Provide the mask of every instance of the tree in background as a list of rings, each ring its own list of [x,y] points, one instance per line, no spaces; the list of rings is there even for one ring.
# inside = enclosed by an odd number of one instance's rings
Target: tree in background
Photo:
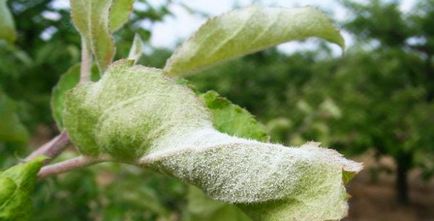
[[[362,48],[359,52],[347,55],[343,64],[336,73],[346,79],[351,87],[341,90],[343,100],[349,101],[343,109],[351,112],[343,122],[348,133],[354,130],[353,143],[358,143],[362,146],[375,148],[379,154],[393,156],[397,165],[396,183],[397,197],[401,202],[408,203],[408,171],[415,166],[426,168],[433,167],[429,164],[432,159],[434,148],[434,100],[434,64],[433,60],[434,50],[434,0],[420,0],[408,14],[402,13],[399,9],[399,2],[389,2],[373,0],[366,4],[362,4],[351,1],[345,1],[344,5],[355,16],[344,26],[357,37],[359,44]],[[425,169],[425,173],[432,173],[432,169]]]

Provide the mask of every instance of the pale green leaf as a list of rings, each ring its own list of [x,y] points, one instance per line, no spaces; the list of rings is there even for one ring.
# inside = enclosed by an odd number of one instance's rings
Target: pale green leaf
[[[7,171],[0,172],[0,220],[19,221],[30,220],[32,209],[31,195],[36,183],[37,174],[43,163],[44,158],[39,158],[29,162],[20,164],[19,164],[6,170]]]
[[[220,96],[217,92],[213,91],[208,91],[200,96],[202,100],[209,110],[211,112],[213,124],[215,128],[222,132],[235,136],[263,141],[269,141],[269,137],[263,125],[257,121],[255,119],[248,111],[242,108],[237,105],[233,104],[225,98]]]
[[[143,54],[143,42],[140,36],[141,35],[135,34],[132,46],[131,47],[129,52],[128,59],[135,61],[133,62],[136,63],[137,63],[140,58]]]
[[[132,65],[126,60],[114,63],[99,81],[78,85],[65,97],[64,125],[73,142],[84,155],[109,155],[117,160],[150,167],[179,178],[184,181],[197,186],[213,199],[237,205],[253,218],[267,221],[292,220],[338,220],[345,216],[348,208],[343,179],[343,171],[357,173],[361,168],[360,164],[346,159],[334,150],[319,147],[317,143],[309,143],[299,147],[287,147],[282,145],[261,142],[229,135],[221,132],[214,128],[211,115],[196,95],[188,88],[165,76],[161,70]]]
[[[63,129],[63,117],[64,101],[65,93],[71,89],[80,82],[80,64],[76,64],[69,68],[66,73],[65,73],[60,77],[59,81],[53,89],[50,104],[53,117],[59,129]],[[99,75],[97,69],[94,67],[92,67],[91,72],[91,80],[95,81],[99,79]]]
[[[15,41],[17,33],[16,34],[15,25],[12,16],[8,8],[7,4],[7,0],[0,0],[0,40],[3,39],[11,43]]]
[[[132,12],[134,0],[112,0],[112,5],[111,3],[109,18],[110,16],[110,22],[109,26],[111,32],[114,32],[123,26],[128,20],[129,14]]]
[[[268,141],[269,137],[266,132],[264,126],[259,122],[246,110],[232,103],[227,99],[220,96],[216,91],[209,91],[199,96],[211,113],[212,121],[215,128],[222,132],[230,135],[264,141]],[[195,187],[191,186],[189,188],[189,193],[187,197],[188,201],[188,209],[190,216],[190,221],[200,221],[204,220],[213,221],[247,221],[251,220],[234,205],[221,202],[211,199],[205,195],[202,191]]]
[[[109,26],[109,12],[112,0],[70,0],[72,21],[77,29],[80,33],[83,41],[91,50],[94,56],[99,69],[103,72],[112,61],[115,53],[115,47]]]
[[[26,143],[28,138],[28,133],[25,127],[21,122],[16,112],[16,105],[14,101],[8,97],[0,90],[0,141],[19,143]]]
[[[327,16],[317,9],[309,7],[295,9],[256,7],[249,7],[249,8],[233,11],[210,19],[196,31],[193,36],[182,44],[174,53],[167,62],[164,68],[165,73],[170,76],[183,76],[189,73],[197,71],[219,62],[251,53],[289,41],[298,40],[302,40],[311,37],[318,37],[329,41],[335,43],[344,48],[344,41],[338,30]]]

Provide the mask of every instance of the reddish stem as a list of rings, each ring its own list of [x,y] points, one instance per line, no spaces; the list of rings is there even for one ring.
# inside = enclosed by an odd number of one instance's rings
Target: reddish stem
[[[28,161],[33,159],[39,156],[45,156],[49,158],[49,160],[54,158],[63,152],[69,142],[69,138],[67,133],[64,130],[63,132],[45,144],[40,147],[35,151],[30,154],[25,160]]]
[[[75,158],[74,158],[64,161],[50,165],[45,166],[39,171],[38,176],[40,178],[44,178],[48,176],[60,174],[68,171],[88,166],[94,164],[106,161],[108,160],[104,158],[95,158],[84,156],[80,156]]]

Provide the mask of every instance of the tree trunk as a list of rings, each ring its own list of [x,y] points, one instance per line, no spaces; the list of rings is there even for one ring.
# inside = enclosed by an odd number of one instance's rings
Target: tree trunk
[[[402,203],[403,204],[408,204],[409,202],[409,193],[408,176],[408,172],[411,166],[411,161],[412,159],[411,154],[405,153],[404,153],[399,155],[399,156],[395,158],[397,164],[396,179],[396,195],[398,202]]]

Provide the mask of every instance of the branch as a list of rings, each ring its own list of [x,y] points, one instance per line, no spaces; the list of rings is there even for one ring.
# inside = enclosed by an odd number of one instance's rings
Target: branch
[[[91,59],[92,59],[90,51],[87,45],[87,43],[82,37],[81,50],[81,58],[80,77],[80,83],[86,82],[90,81],[91,77],[90,79]]]
[[[68,135],[64,130],[63,132],[45,144],[40,147],[35,151],[30,154],[24,161],[28,161],[42,155],[47,157],[49,158],[47,161],[54,158],[60,154],[66,148],[68,143],[69,143],[69,139]]]
[[[84,156],[80,156],[80,157],[73,158],[68,160],[57,163],[50,165],[45,166],[39,171],[38,176],[40,179],[45,178],[52,175],[55,175],[70,171],[76,169],[81,168],[92,165],[98,163],[103,162],[109,160],[106,158],[96,158]]]

